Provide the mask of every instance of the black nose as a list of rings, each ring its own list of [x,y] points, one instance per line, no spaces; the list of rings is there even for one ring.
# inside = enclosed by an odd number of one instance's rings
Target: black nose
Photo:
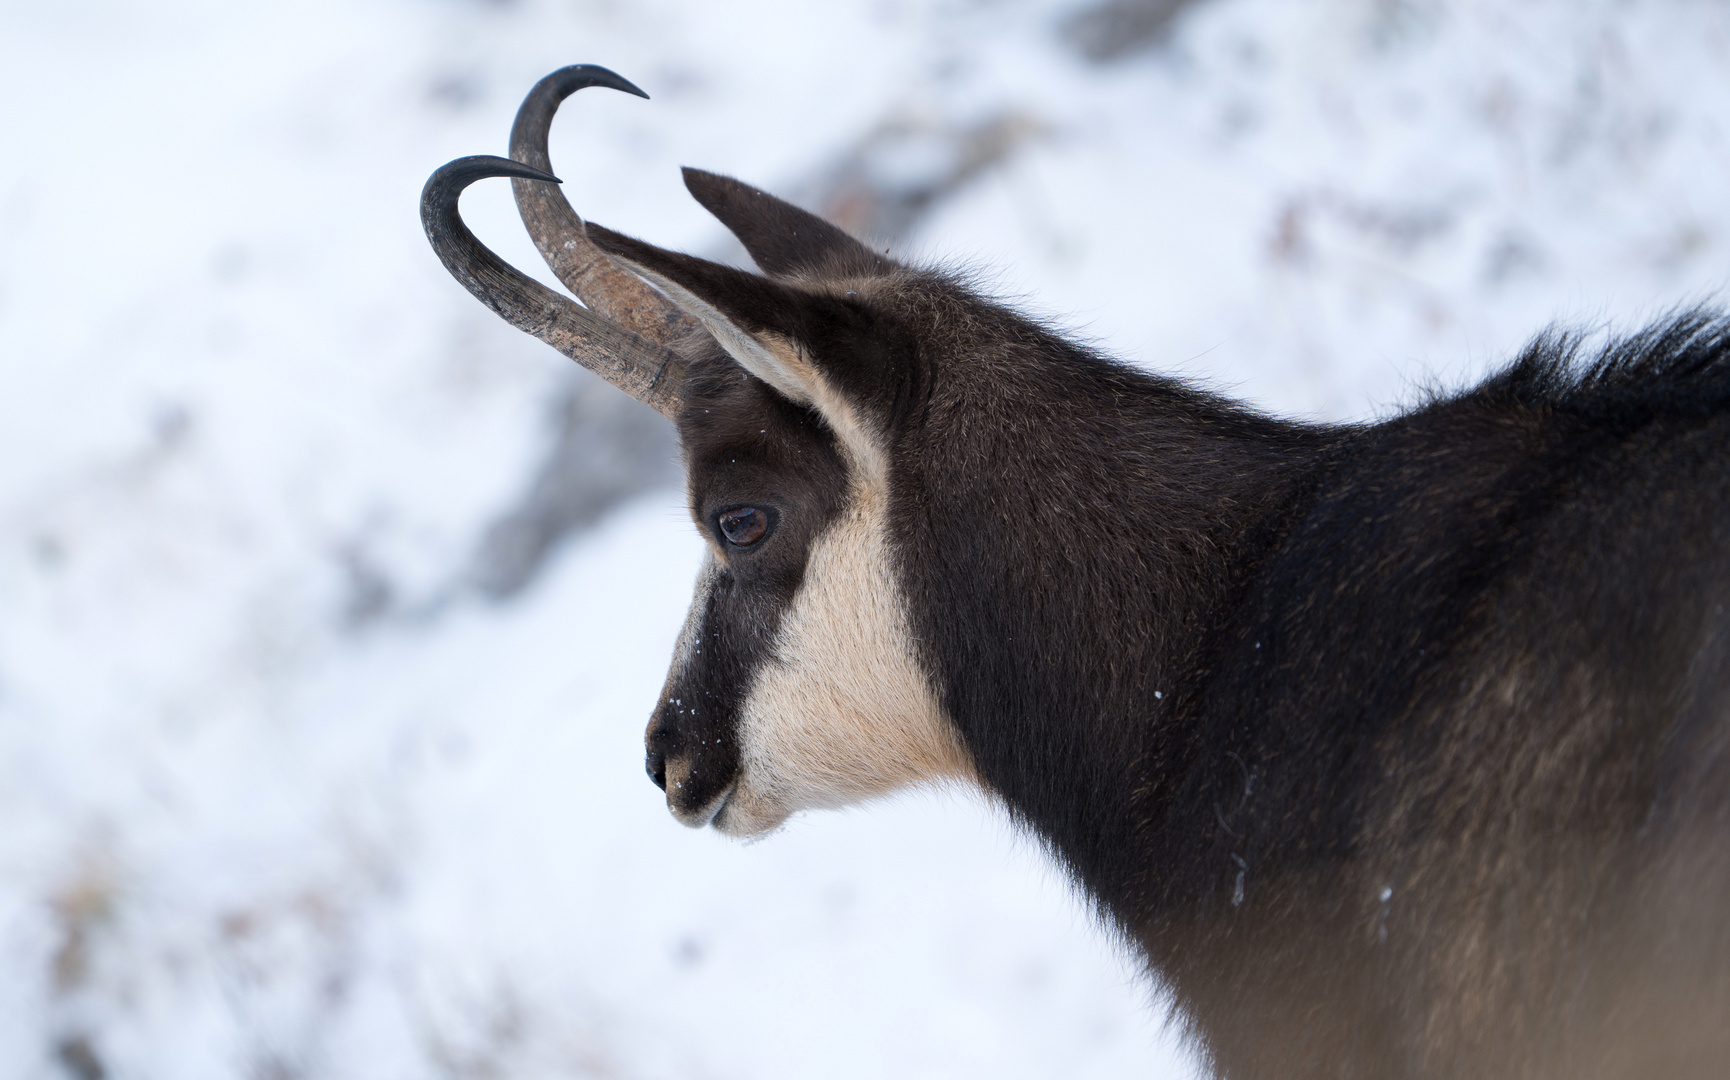
[[[645,733],[645,759],[646,771],[651,780],[665,792],[666,786],[666,761],[669,754],[677,755],[680,741],[668,725],[665,713],[667,706],[663,705],[652,718]]]

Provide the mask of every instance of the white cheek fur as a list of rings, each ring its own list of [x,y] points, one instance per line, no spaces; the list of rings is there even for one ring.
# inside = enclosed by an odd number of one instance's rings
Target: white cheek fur
[[[723,831],[746,835],[774,827],[797,810],[846,805],[916,783],[976,780],[971,759],[914,652],[908,619],[895,584],[886,541],[887,502],[881,484],[858,484],[847,509],[812,545],[803,582],[782,622],[774,655],[758,672],[740,714],[741,772],[731,800],[716,823]]]

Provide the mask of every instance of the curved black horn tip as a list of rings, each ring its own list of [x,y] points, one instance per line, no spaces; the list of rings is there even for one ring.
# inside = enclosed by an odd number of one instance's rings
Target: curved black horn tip
[[[542,79],[535,89],[544,87],[552,91],[556,100],[561,100],[578,90],[591,86],[601,86],[632,94],[648,100],[649,95],[630,81],[607,68],[590,64],[578,64],[559,69]]]
[[[422,210],[454,203],[456,197],[469,185],[481,179],[502,176],[558,184],[562,184],[561,180],[552,174],[525,164],[508,159],[489,155],[475,155],[454,160],[434,171],[422,189]]]

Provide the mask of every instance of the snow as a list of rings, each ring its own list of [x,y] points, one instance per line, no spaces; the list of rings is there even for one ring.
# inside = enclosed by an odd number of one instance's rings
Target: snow
[[[966,794],[940,791],[798,820],[746,847],[677,826],[642,773],[640,735],[682,618],[700,550],[675,490],[647,491],[568,547],[550,573],[509,604],[489,604],[459,584],[485,525],[517,495],[549,440],[545,404],[573,378],[562,359],[493,318],[445,275],[420,236],[415,199],[430,169],[461,154],[502,151],[515,103],[538,76],[569,62],[603,62],[645,86],[653,101],[586,91],[554,130],[553,159],[583,213],[670,246],[718,252],[725,240],[678,183],[685,162],[803,194],[891,119],[940,133],[1012,116],[1026,139],[927,213],[898,253],[975,266],[990,287],[1138,364],[1187,374],[1286,414],[1361,419],[1484,372],[1550,320],[1623,326],[1722,290],[1730,264],[1730,9],[1708,1],[1213,0],[1188,7],[1165,43],[1100,66],[1063,43],[1069,0],[672,3],[593,0],[311,0],[291,6],[68,0],[0,9],[0,695],[0,1076],[230,1077],[613,1076],[1184,1076],[1194,1071],[1129,958],[998,810]],[[547,281],[500,182],[464,197],[470,222],[503,255]],[[952,168],[940,145],[913,142],[884,152],[880,180],[892,185]]]

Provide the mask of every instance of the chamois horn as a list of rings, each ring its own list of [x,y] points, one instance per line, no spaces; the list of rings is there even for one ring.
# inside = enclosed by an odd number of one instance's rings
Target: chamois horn
[[[513,193],[524,225],[553,273],[589,308],[659,344],[668,345],[702,331],[701,325],[593,244],[585,235],[584,224],[559,189],[527,179],[512,179]],[[548,131],[561,102],[579,89],[598,85],[648,98],[647,94],[624,78],[601,66],[583,64],[565,67],[540,80],[525,97],[513,124],[510,140],[511,159],[549,173],[553,171],[548,152]]]
[[[423,228],[446,269],[478,299],[511,324],[545,342],[669,418],[678,416],[686,379],[685,362],[666,345],[680,330],[665,313],[673,306],[611,262],[578,278],[585,289],[577,294],[597,307],[593,312],[520,273],[481,243],[463,223],[457,204],[462,190],[479,179],[504,176],[539,186],[561,182],[548,171],[508,159],[481,155],[457,159],[435,170],[423,189],[420,208]],[[559,242],[587,245],[580,221],[559,196],[557,200],[576,228]],[[626,326],[602,317],[617,311]],[[628,291],[618,290],[616,281],[628,278]],[[650,328],[652,337],[638,331]]]

